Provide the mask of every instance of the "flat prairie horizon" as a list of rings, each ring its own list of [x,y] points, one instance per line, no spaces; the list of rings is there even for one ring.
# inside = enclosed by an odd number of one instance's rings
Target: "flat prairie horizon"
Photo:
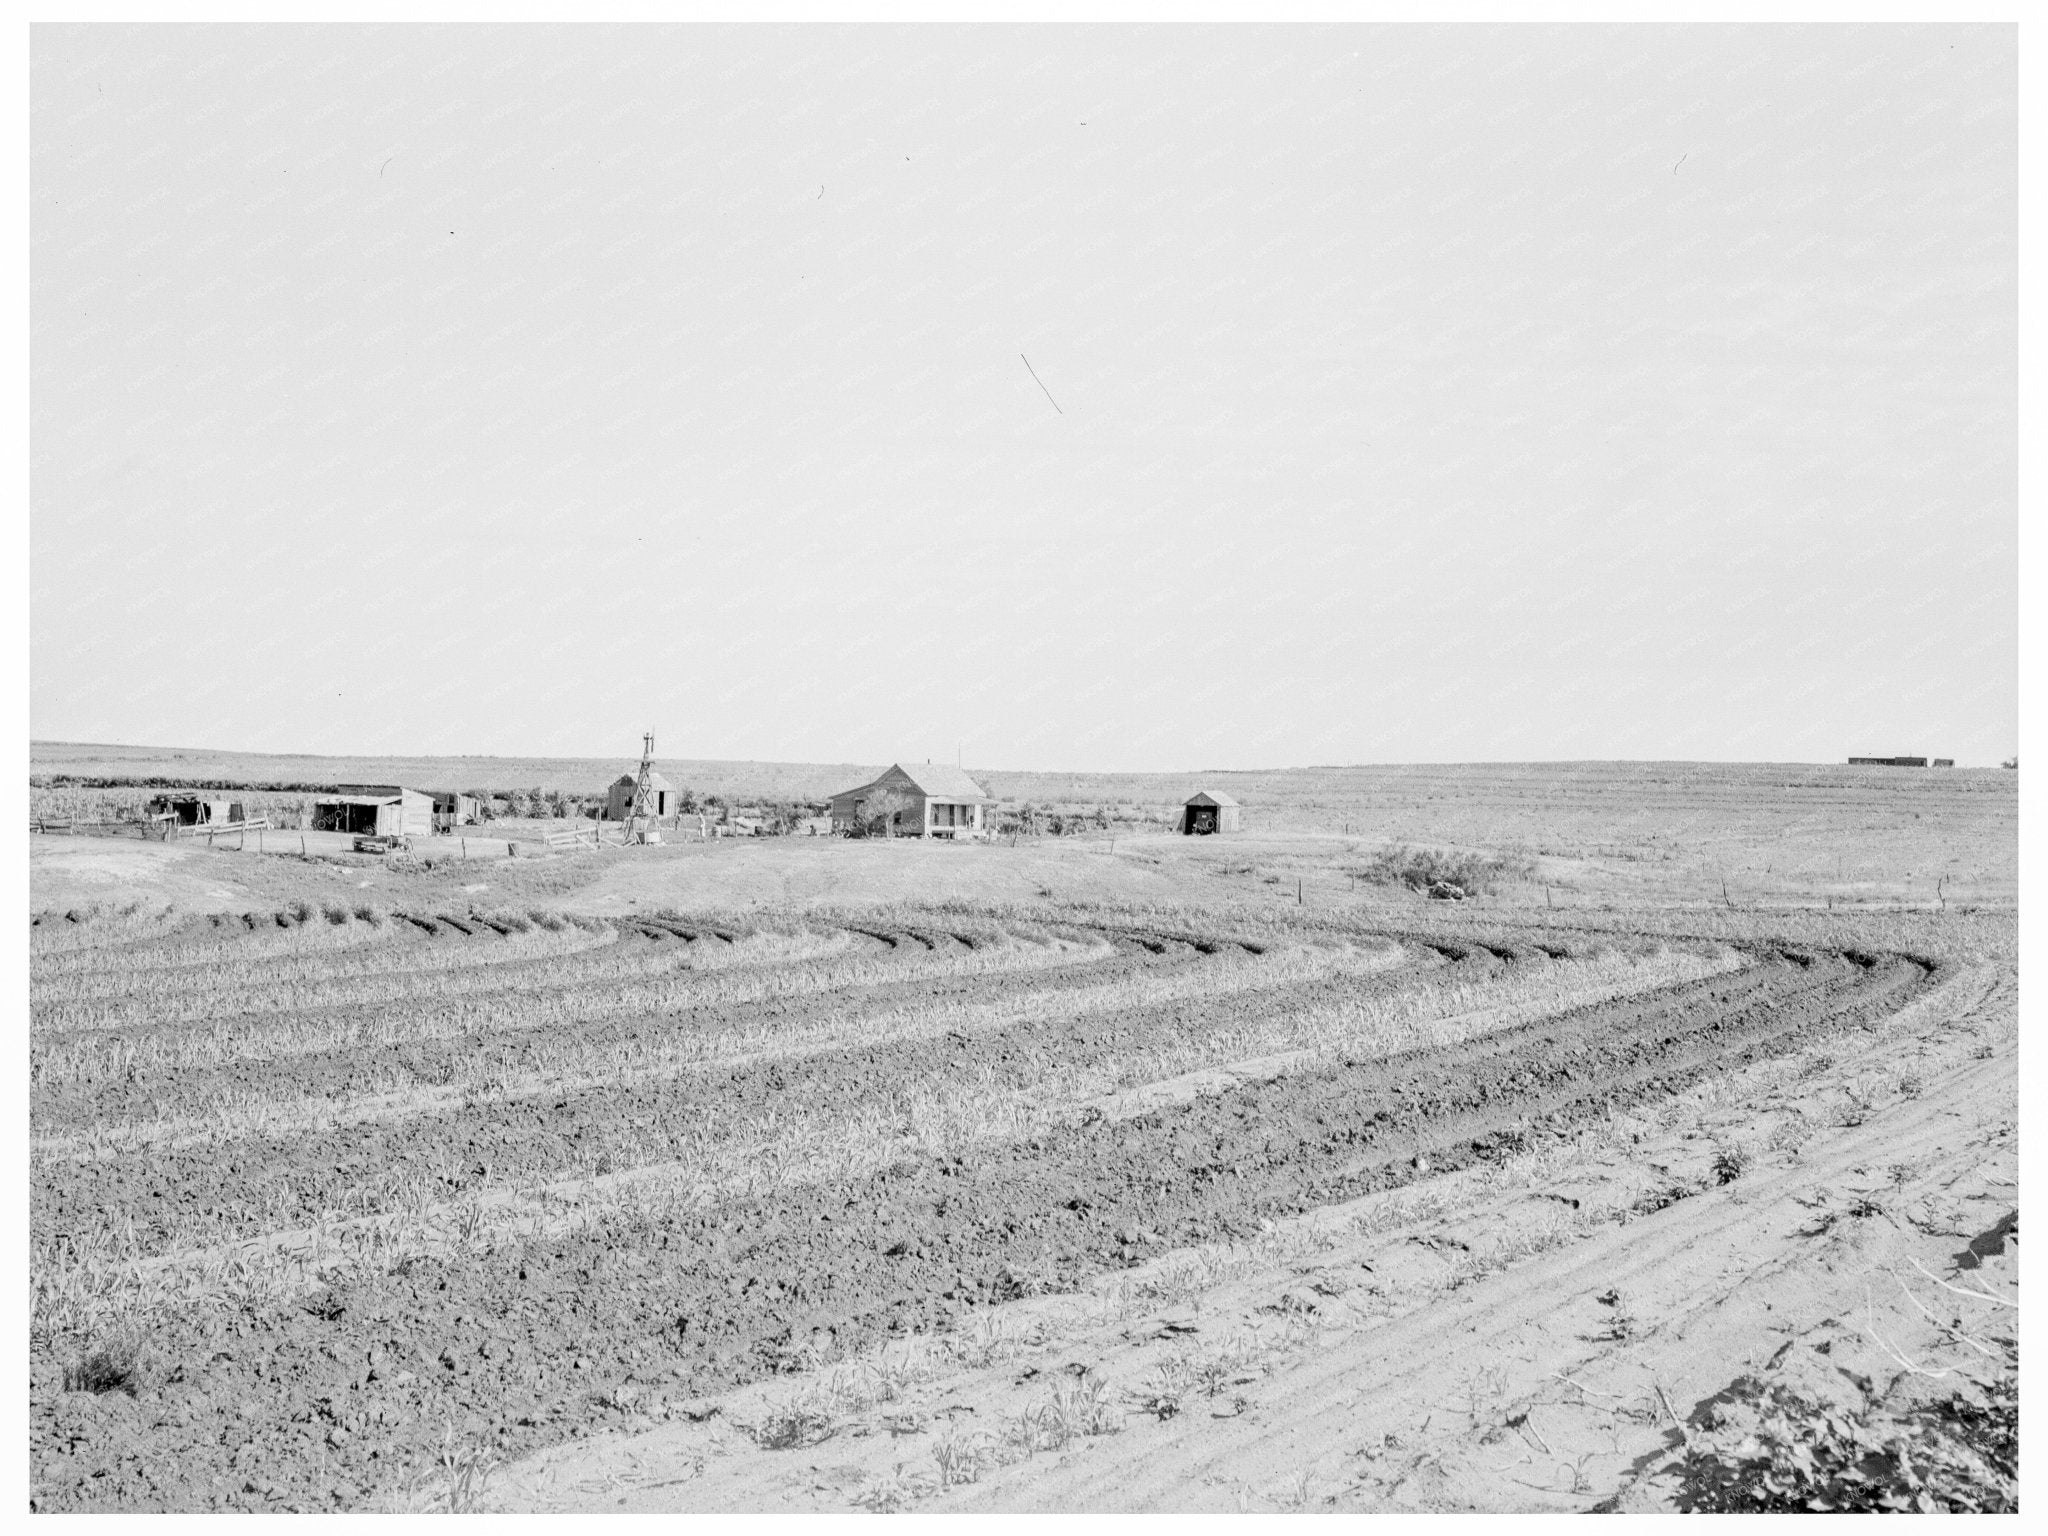
[[[308,768],[340,764],[359,774],[368,766],[388,770],[435,764],[446,771],[471,765],[543,766],[579,773],[594,764],[637,763],[638,754],[628,749],[614,754],[369,753],[349,754],[208,748],[203,746],[86,742],[30,739],[31,773],[148,773],[197,772],[195,765],[226,764],[222,775],[267,773],[271,764]],[[1124,770],[1044,765],[1025,767],[980,766],[969,771],[977,774],[1123,781],[1194,775],[1212,778],[1415,769],[1444,770],[1565,769],[1611,767],[1746,769],[1787,768],[1872,768],[1848,762],[1848,754],[1836,759],[1600,757],[1429,759],[1390,758],[1339,763],[1272,764],[1253,768],[1214,768],[1197,765]],[[861,771],[870,765],[858,761],[679,756],[656,750],[656,762],[681,768]],[[2000,769],[2001,764],[1956,761],[1945,770]],[[1873,748],[1856,756],[1937,754],[1916,752],[1889,753]],[[921,759],[905,755],[894,760],[909,765]]]

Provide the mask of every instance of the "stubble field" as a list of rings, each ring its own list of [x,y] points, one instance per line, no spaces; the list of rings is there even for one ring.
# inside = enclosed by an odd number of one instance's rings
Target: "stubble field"
[[[1898,812],[1889,781],[1832,818],[1715,784],[1708,837],[1668,820],[1594,846],[1466,834],[1462,846],[1515,852],[1520,876],[1460,907],[1356,879],[1371,839],[1307,834],[982,848],[821,842],[584,852],[476,866],[37,840],[31,951],[32,1482],[36,1508],[1666,1508],[1698,1493],[1684,1462],[1739,1378],[1848,1358],[1876,1403],[1991,1357],[2017,1246],[1978,1240],[2015,1207],[2013,796],[1999,781],[1959,776]],[[1709,840],[1837,878],[1723,896]],[[1912,886],[1935,861],[1967,874],[1968,898],[1915,900]],[[1525,784],[1465,811],[1470,824],[1511,822]],[[1639,803],[1613,795],[1613,824],[1640,822]]]

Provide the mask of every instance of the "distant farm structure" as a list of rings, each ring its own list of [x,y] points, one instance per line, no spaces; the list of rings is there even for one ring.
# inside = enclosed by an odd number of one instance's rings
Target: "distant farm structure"
[[[435,830],[436,795],[399,786],[361,785],[339,785],[315,797],[311,825],[313,829],[367,836],[396,837],[431,834]]]
[[[1179,829],[1183,835],[1202,835],[1240,831],[1242,827],[1242,809],[1239,802],[1226,793],[1202,791],[1189,798],[1182,808]]]
[[[928,763],[907,768],[897,763],[869,783],[833,795],[829,807],[834,832],[859,835],[878,827],[883,835],[959,840],[982,837],[986,830],[986,809],[992,798],[958,767]]]
[[[1929,759],[1924,756],[1895,756],[1887,757],[1865,756],[1852,756],[1847,759],[1850,765],[1924,768],[1929,766]],[[1953,760],[1936,760],[1935,766],[1953,766]]]
[[[439,835],[453,833],[457,827],[477,824],[482,818],[482,806],[477,797],[453,791],[432,791],[432,830]]]
[[[148,801],[144,811],[153,820],[174,818],[179,826],[202,826],[242,822],[245,818],[243,802],[236,800],[203,798],[196,795],[161,795]]]
[[[637,774],[627,772],[611,783],[607,791],[606,820],[624,822],[631,816],[637,783]],[[680,809],[679,796],[673,785],[660,772],[651,772],[649,782],[650,804],[655,817],[664,819],[677,815]]]

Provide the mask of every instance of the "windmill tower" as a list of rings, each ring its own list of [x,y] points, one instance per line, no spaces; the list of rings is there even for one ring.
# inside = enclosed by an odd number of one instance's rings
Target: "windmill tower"
[[[633,799],[624,831],[627,844],[657,844],[661,842],[658,820],[655,812],[652,787],[654,736],[651,731],[644,734],[643,755],[639,765]]]

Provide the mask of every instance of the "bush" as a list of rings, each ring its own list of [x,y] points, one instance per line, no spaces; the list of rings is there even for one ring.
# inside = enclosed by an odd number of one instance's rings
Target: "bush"
[[[1436,886],[1452,886],[1466,894],[1491,893],[1500,880],[1525,876],[1534,868],[1528,860],[1466,851],[1433,849],[1394,845],[1377,853],[1368,864],[1354,872],[1361,878],[1378,884],[1403,885],[1422,893]]]
[[[1735,1409],[1715,1431],[1694,1438],[1684,1458],[1679,1508],[1687,1512],[2017,1512],[2018,1397],[2016,1344],[2007,1342],[2004,1369],[1982,1389],[1983,1402],[1954,1390],[1947,1398],[1891,1413],[1875,1407],[1854,1410],[1816,1402],[1780,1386],[1767,1387],[1748,1377],[1734,1387]]]

